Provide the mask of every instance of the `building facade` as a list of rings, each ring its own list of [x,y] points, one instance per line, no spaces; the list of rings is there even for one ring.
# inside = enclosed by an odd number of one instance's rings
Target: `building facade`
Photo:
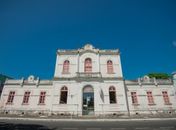
[[[119,50],[103,50],[95,49],[92,45],[88,44],[82,48],[77,50],[58,50],[57,53],[54,76],[52,80],[41,80],[33,76],[29,76],[28,79],[12,80],[6,80],[1,97],[0,107],[2,112],[13,114],[34,114],[75,115],[81,116],[84,115],[113,115],[152,114],[160,112],[171,113],[175,113],[176,105],[175,89],[172,80],[161,80],[151,79],[147,76],[146,76],[135,81],[125,80],[123,76],[121,63]]]
[[[1,74],[0,75],[0,97],[1,95],[4,84],[7,78],[8,79],[13,79],[11,77]]]

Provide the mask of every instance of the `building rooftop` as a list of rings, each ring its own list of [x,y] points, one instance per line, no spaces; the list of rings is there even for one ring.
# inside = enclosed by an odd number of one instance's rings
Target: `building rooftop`
[[[85,44],[82,48],[69,50],[62,50],[58,49],[57,54],[61,54],[59,55],[65,54],[63,55],[71,54],[75,54],[87,52],[97,53],[102,54],[106,54],[104,55],[109,54],[114,55],[112,54],[116,55],[119,54],[119,49],[114,49],[110,50],[106,49],[107,50],[102,50],[95,48],[92,44],[88,43],[89,44]]]

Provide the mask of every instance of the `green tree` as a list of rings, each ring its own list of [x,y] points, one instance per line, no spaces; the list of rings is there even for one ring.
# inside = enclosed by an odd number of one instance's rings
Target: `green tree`
[[[155,78],[154,77],[157,79],[167,79],[171,78],[171,75],[170,75],[166,73],[150,73],[147,75],[151,78]]]
[[[2,74],[0,74],[0,83],[4,83],[6,79],[12,79],[12,78]]]

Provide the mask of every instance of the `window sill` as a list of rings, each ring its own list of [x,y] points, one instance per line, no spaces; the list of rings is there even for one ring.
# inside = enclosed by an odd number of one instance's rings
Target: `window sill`
[[[6,103],[6,105],[13,105],[13,103]]]
[[[22,105],[29,105],[29,103],[22,103]]]
[[[163,105],[172,105],[172,103],[166,103]]]
[[[115,72],[111,72],[113,73],[106,73],[109,74],[115,74]]]
[[[110,103],[110,105],[113,105],[118,103]]]
[[[58,103],[61,105],[67,105],[67,103]]]
[[[139,104],[135,103],[131,105],[135,106],[139,106]]]
[[[154,103],[151,103],[147,105],[152,106],[157,105]]]
[[[37,105],[45,105],[45,103],[40,103]]]
[[[70,74],[70,72],[62,72],[62,74]]]

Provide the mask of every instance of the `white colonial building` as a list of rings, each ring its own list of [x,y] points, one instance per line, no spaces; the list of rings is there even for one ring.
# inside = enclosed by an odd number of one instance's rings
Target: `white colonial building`
[[[77,50],[58,50],[57,53],[54,78],[51,80],[41,80],[30,75],[28,79],[12,80],[6,80],[1,97],[0,108],[2,112],[13,114],[51,114],[55,115],[59,114],[66,115],[68,114],[81,116],[84,115],[107,115],[111,114],[116,115],[142,114],[154,114],[159,112],[174,113],[176,108],[175,88],[172,80],[161,80],[151,79],[147,76],[146,76],[135,81],[124,80],[122,70],[119,50],[103,50],[95,49],[92,45],[88,44],[82,48]]]

